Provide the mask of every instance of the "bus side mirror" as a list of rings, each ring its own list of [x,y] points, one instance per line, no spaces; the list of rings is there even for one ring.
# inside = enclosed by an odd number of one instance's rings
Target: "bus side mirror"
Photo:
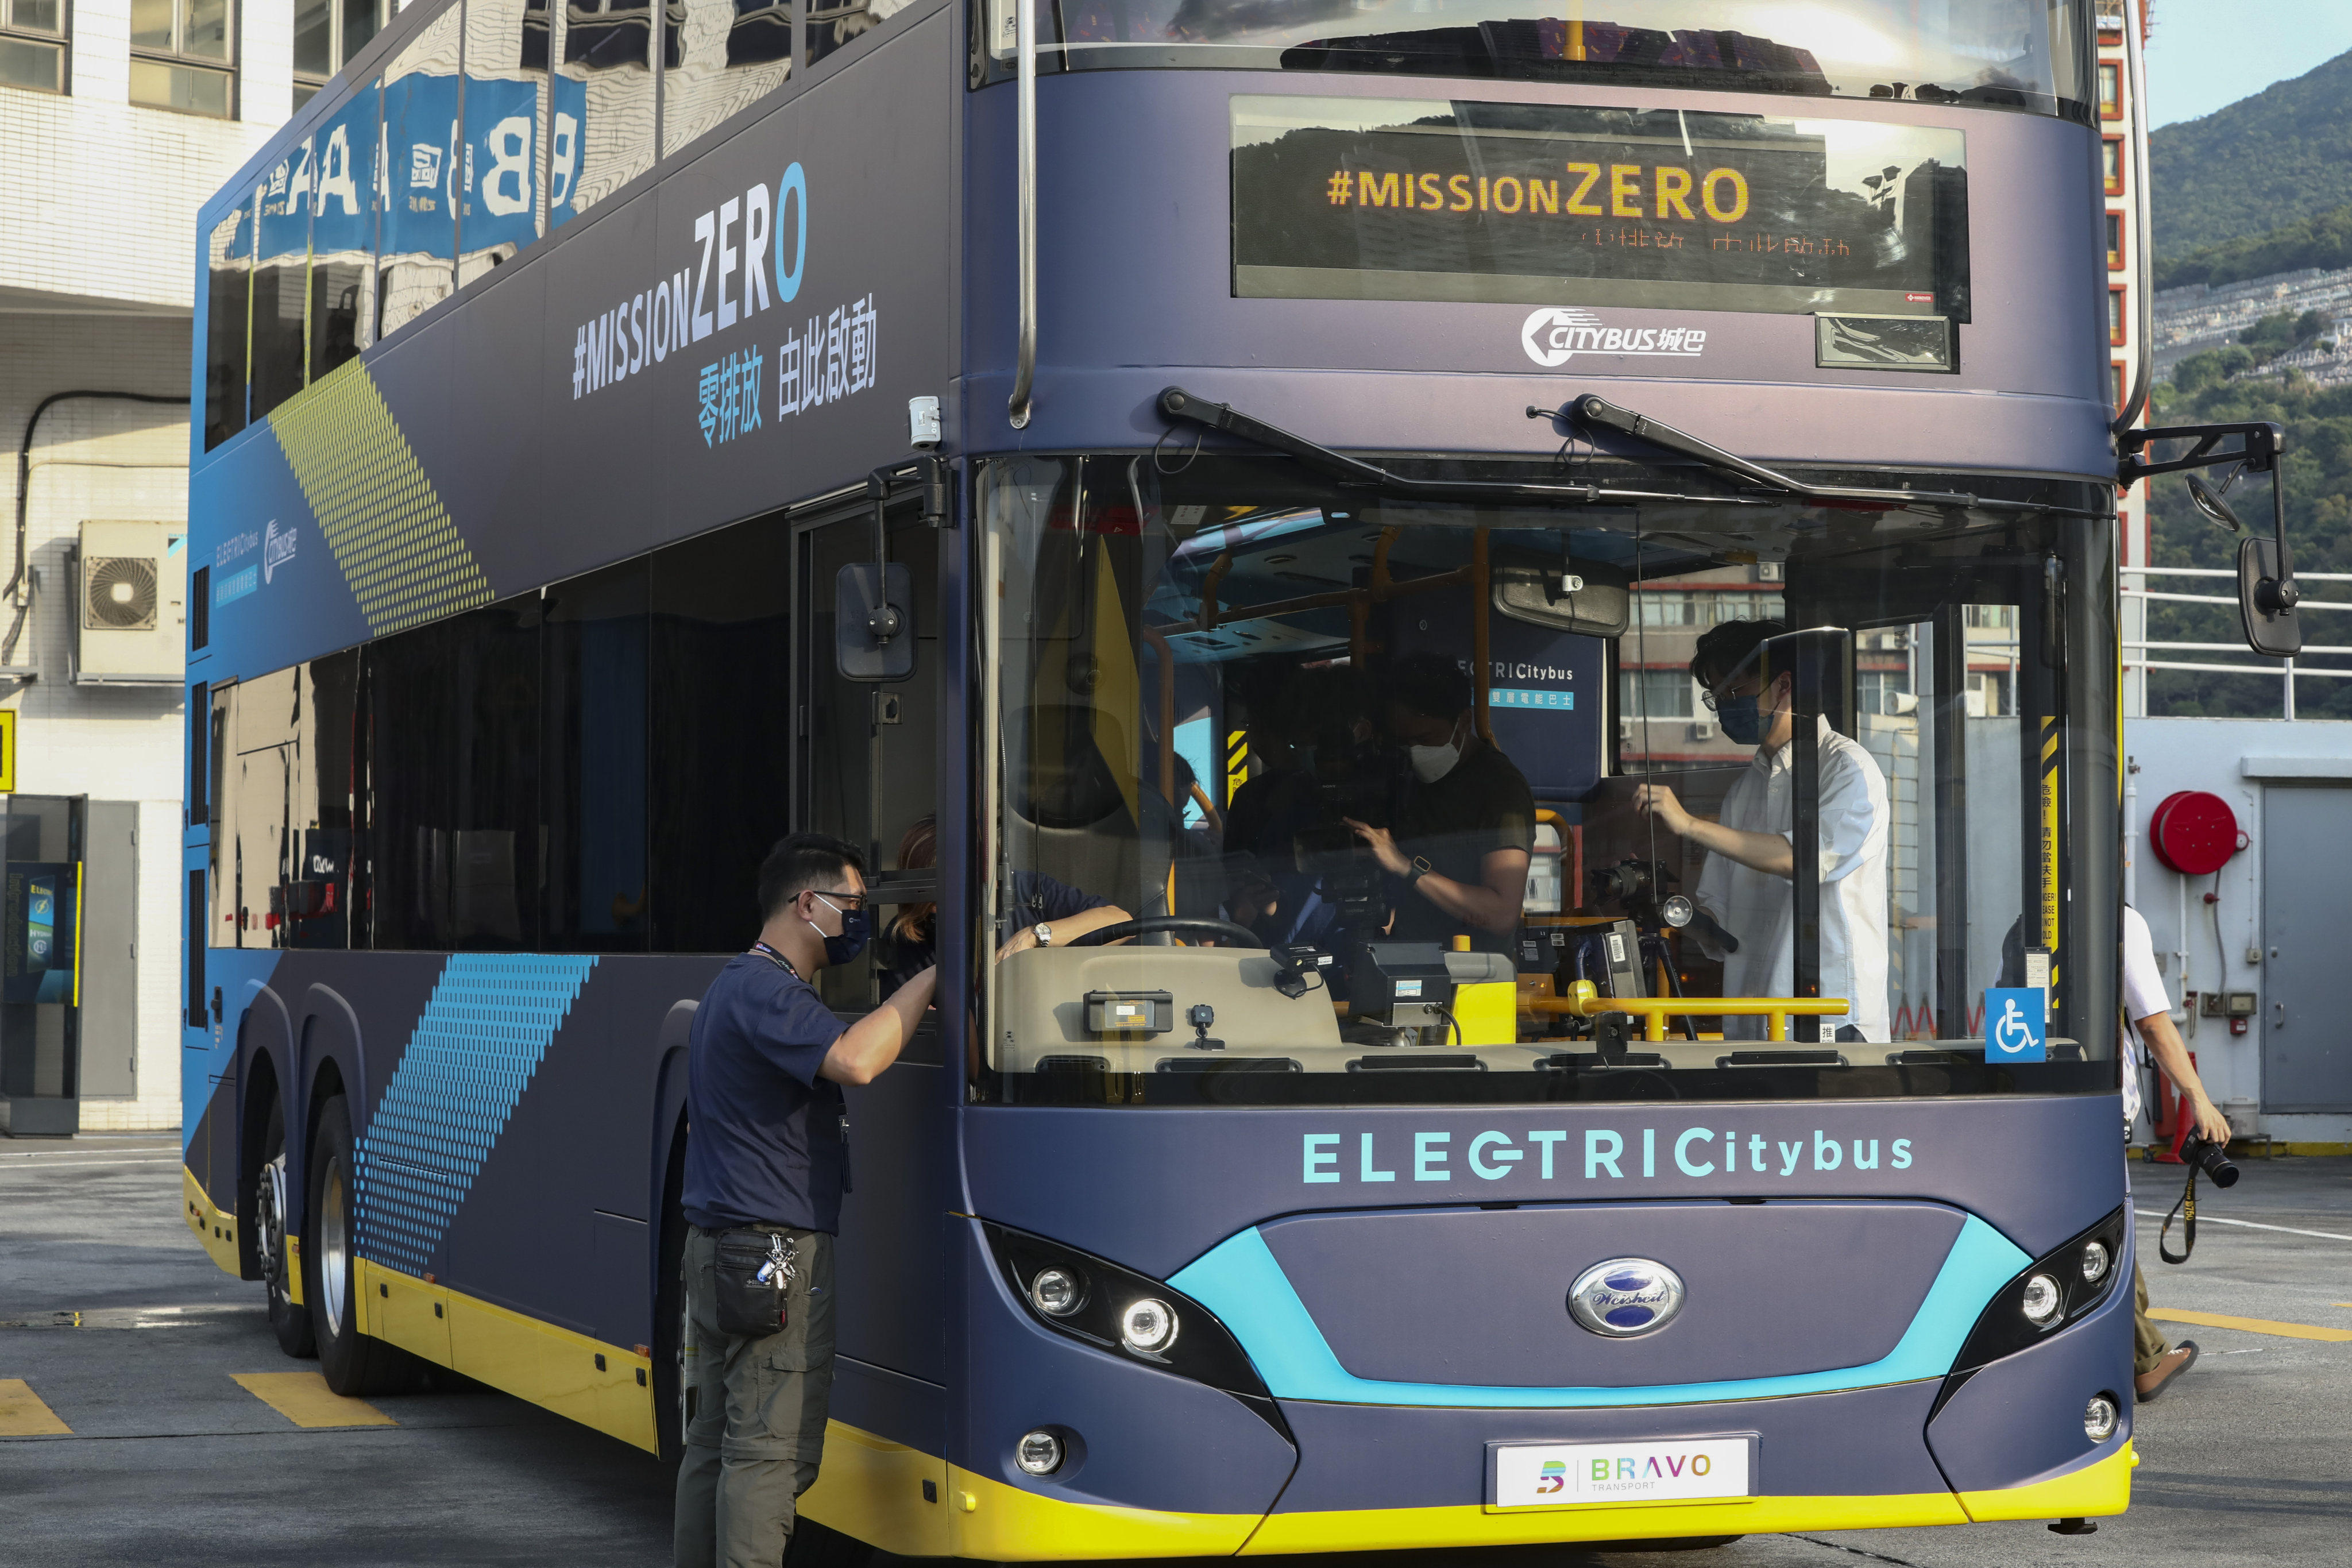
[[[2281,548],[2279,540],[2250,536],[2241,541],[2238,558],[2239,601],[2245,640],[2252,651],[2271,658],[2293,658],[2302,650],[2301,630],[2294,608],[2300,597],[2295,584],[2281,571]]]
[[[836,574],[835,630],[836,672],[845,679],[880,682],[905,679],[914,672],[916,646],[911,572],[905,563],[862,562],[843,565]]]

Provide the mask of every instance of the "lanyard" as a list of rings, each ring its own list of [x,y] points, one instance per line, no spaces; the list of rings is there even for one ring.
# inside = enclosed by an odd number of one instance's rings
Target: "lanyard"
[[[798,980],[803,978],[789,960],[763,941],[756,941],[746,953],[763,957]]]

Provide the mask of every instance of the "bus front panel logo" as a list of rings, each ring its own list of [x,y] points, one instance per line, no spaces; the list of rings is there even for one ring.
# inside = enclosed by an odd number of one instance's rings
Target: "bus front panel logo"
[[[1571,1315],[1581,1327],[1608,1338],[1638,1337],[1662,1330],[1677,1315],[1685,1300],[1685,1285],[1675,1270],[1650,1259],[1621,1258],[1596,1264],[1580,1274],[1570,1288],[1568,1303]]]
[[[1580,353],[1622,356],[1699,358],[1703,353],[1707,332],[1698,329],[1606,325],[1598,316],[1580,309],[1545,307],[1533,311],[1523,323],[1521,337],[1523,349],[1534,363],[1546,368],[1559,368]]]

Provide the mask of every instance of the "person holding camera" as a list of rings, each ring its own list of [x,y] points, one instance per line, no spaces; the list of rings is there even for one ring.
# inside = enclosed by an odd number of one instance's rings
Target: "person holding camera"
[[[2231,1138],[2229,1123],[2210,1100],[2171,1018],[2169,1002],[2147,922],[2137,910],[2126,905],[2123,921],[2123,995],[2129,1026],[2124,1038],[2124,1093],[2126,1130],[2141,1110],[2140,1047],[2152,1057],[2158,1068],[2189,1102],[2195,1122],[2194,1136],[2221,1149]],[[2137,1403],[2150,1402],[2194,1363],[2200,1352],[2195,1341],[2185,1340],[2171,1347],[2148,1316],[2148,1287],[2135,1258],[2135,1396]]]
[[[677,1481],[673,1553],[679,1568],[771,1568],[782,1562],[794,1525],[797,1500],[819,1472],[834,1367],[834,1242],[847,1180],[846,1113],[841,1085],[868,1083],[895,1062],[933,996],[938,970],[926,966],[864,1017],[845,1027],[814,988],[818,970],[854,962],[866,949],[869,924],[860,853],[824,834],[796,833],[777,843],[761,865],[757,884],[764,923],[756,942],[723,967],[702,998],[689,1031],[687,1152],[682,1207],[689,1225],[682,1268],[687,1313],[682,1387],[687,1416],[686,1449]]]
[[[1776,620],[1719,624],[1700,638],[1689,670],[1728,740],[1758,747],[1749,768],[1729,787],[1717,821],[1696,817],[1665,784],[1643,784],[1634,792],[1633,805],[1668,831],[1708,853],[1694,896],[1697,908],[1738,943],[1736,951],[1695,927],[1701,949],[1724,963],[1724,992],[1729,996],[1789,996],[1794,985],[1792,676],[1768,670],[1765,644],[1789,628]],[[1839,732],[1823,718],[1818,720],[1819,976],[1822,996],[1847,998],[1850,1010],[1833,1034],[1837,1041],[1886,1041],[1892,1037],[1887,998],[1889,800],[1884,773],[1867,749]],[[1724,1017],[1725,1039],[1762,1039],[1766,1019]]]

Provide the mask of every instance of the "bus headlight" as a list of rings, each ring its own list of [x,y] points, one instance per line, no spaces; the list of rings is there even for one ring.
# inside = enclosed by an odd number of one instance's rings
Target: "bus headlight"
[[[2095,1284],[2105,1277],[2111,1264],[2111,1254],[2103,1241],[2093,1240],[2084,1247],[2081,1256],[2081,1276],[2086,1283]]]
[[[1157,1353],[1166,1351],[1175,1341],[1178,1330],[1177,1319],[1172,1310],[1164,1302],[1148,1298],[1131,1302],[1123,1310],[1120,1319],[1121,1338],[1128,1349],[1139,1352]]]
[[[2036,1273],[2027,1280],[2020,1299],[2021,1310],[2028,1320],[2037,1325],[2046,1325],[2056,1318],[2063,1307],[2063,1295],[2056,1281],[2048,1275]]]
[[[1083,1302],[1085,1294],[1080,1278],[1063,1268],[1049,1268],[1039,1270],[1032,1279],[1028,1291],[1030,1301],[1041,1313],[1053,1318],[1063,1318],[1076,1310]]]
[[[2095,1443],[2104,1443],[2115,1434],[2118,1421],[2118,1408],[2113,1398],[2104,1393],[2088,1401],[2085,1408],[2084,1425],[2086,1436]]]

